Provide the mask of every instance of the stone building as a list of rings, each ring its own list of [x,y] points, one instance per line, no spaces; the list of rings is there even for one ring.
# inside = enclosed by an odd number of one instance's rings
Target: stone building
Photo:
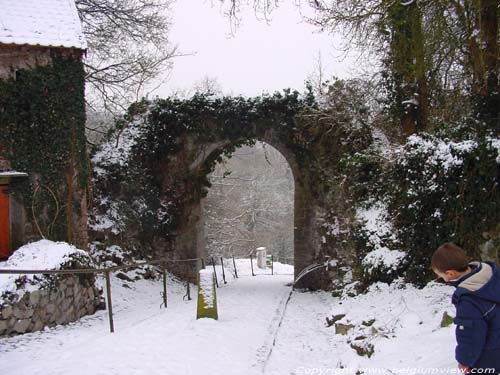
[[[86,213],[87,190],[86,183],[87,165],[84,129],[85,119],[83,56],[87,48],[76,6],[73,0],[0,0],[0,174],[0,258],[6,258],[12,251],[28,241],[44,237],[51,239],[68,241],[84,249],[87,242]],[[20,179],[13,171],[26,173],[28,178]]]

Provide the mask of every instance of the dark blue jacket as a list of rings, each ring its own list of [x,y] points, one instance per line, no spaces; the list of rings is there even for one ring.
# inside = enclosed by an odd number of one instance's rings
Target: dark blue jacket
[[[452,302],[456,308],[456,316],[455,320],[457,345],[455,353],[456,360],[461,364],[474,368],[495,368],[495,374],[500,373],[500,270],[494,263],[488,262],[482,263],[474,262],[470,264],[472,272],[455,281],[449,283],[457,287],[452,297]]]

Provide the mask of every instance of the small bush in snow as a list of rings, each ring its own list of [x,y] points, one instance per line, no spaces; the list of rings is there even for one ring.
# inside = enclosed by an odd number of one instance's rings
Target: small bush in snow
[[[390,283],[401,276],[404,270],[406,263],[406,253],[402,251],[398,250],[398,243],[395,233],[388,216],[385,206],[380,203],[374,203],[368,208],[358,209],[356,215],[358,219],[359,223],[355,231],[355,236],[357,240],[357,253],[360,264],[361,274],[361,281],[365,287],[375,282],[385,282]]]

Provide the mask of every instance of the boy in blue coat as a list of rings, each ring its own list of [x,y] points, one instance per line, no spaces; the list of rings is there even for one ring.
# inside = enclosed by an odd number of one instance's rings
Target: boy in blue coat
[[[464,250],[451,243],[445,243],[436,250],[431,259],[431,265],[434,272],[448,283],[457,287],[452,297],[452,302],[456,308],[456,316],[454,321],[456,325],[456,339],[457,343],[455,354],[459,369],[464,373],[479,373],[500,374],[500,269],[492,262],[469,262]]]

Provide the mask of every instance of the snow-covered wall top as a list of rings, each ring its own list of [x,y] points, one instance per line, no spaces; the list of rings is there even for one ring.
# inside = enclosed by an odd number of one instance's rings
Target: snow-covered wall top
[[[87,49],[87,43],[83,34],[80,21],[74,0],[24,0],[20,1],[4,0],[0,0],[0,43],[6,44],[31,45],[35,45],[50,47],[62,47],[83,49]]]
[[[62,269],[64,265],[78,257],[87,260],[90,264],[91,259],[86,252],[64,242],[55,242],[47,240],[41,240],[24,245],[16,251],[7,261],[0,262],[0,269],[47,270],[57,270]],[[22,278],[26,281],[25,285],[21,286],[18,280],[22,275],[8,274],[2,274],[0,277],[0,306],[4,301],[5,292],[16,293],[22,296],[25,292],[29,292],[40,289],[40,275],[26,275]]]

